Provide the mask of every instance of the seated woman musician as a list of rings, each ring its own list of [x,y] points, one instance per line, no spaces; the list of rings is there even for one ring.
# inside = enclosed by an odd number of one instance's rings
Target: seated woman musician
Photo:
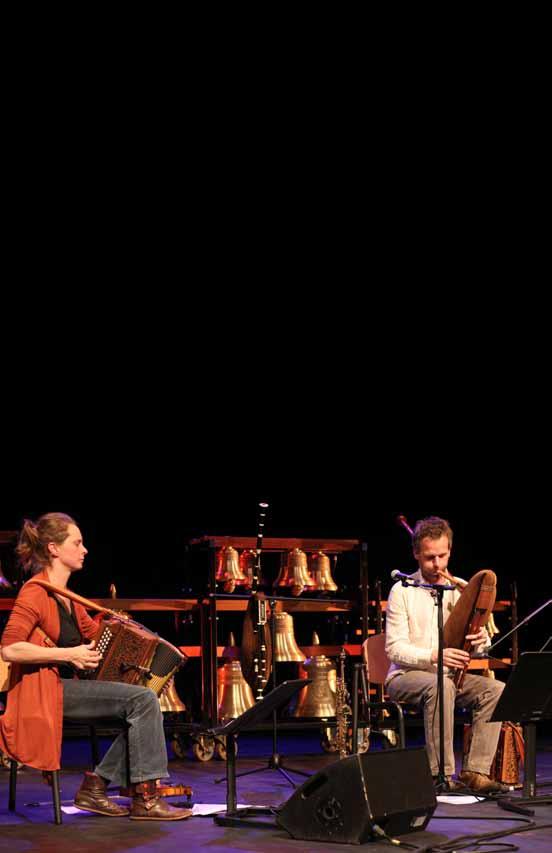
[[[386,680],[386,690],[392,700],[417,704],[423,708],[426,745],[432,775],[438,777],[439,737],[439,712],[437,682],[438,637],[437,610],[431,589],[419,587],[405,587],[399,581],[391,588],[386,609],[386,652],[391,664]],[[504,786],[490,778],[489,774],[500,734],[501,722],[489,722],[504,687],[504,683],[469,673],[465,676],[462,688],[457,690],[453,679],[454,669],[467,667],[471,655],[462,649],[445,648],[443,652],[444,670],[444,773],[450,790],[466,787],[483,795],[507,790]],[[418,522],[413,532],[413,551],[419,569],[411,578],[430,584],[447,583],[447,568],[450,556],[453,532],[447,520],[432,516]],[[472,734],[471,746],[458,782],[451,778],[455,770],[455,760],[453,748],[455,705],[472,709]],[[480,628],[478,633],[466,636],[476,653],[491,644],[486,628]],[[445,623],[460,594],[457,590],[447,590],[443,597],[443,619]]]
[[[20,535],[17,551],[21,564],[35,576],[22,586],[0,641],[2,659],[12,665],[6,712],[0,718],[0,749],[10,758],[43,771],[57,770],[60,766],[63,718],[90,721],[100,718],[116,718],[125,722],[128,729],[117,737],[94,772],[87,772],[75,797],[75,805],[81,809],[108,816],[128,815],[134,820],[180,820],[191,816],[191,810],[172,806],[157,795],[157,781],[168,776],[166,747],[162,714],[156,694],[149,688],[117,682],[79,679],[78,674],[98,667],[101,657],[92,638],[98,631],[98,624],[90,618],[83,606],[48,590],[33,580],[44,580],[64,590],[73,572],[81,571],[87,553],[80,530],[72,518],[62,513],[47,513],[34,522],[25,519]],[[106,796],[108,783],[118,786],[130,785],[132,794],[131,809],[116,804]]]

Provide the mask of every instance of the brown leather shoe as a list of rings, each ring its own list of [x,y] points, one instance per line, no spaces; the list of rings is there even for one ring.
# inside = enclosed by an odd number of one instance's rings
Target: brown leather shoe
[[[458,792],[465,789],[465,785],[451,777],[445,777],[445,786],[442,792],[444,794],[451,792]],[[432,776],[435,787],[438,783],[438,776]]]
[[[509,787],[490,778],[488,775],[473,771],[463,770],[459,776],[459,780],[474,793],[484,795],[496,793],[505,793],[509,791]]]
[[[74,800],[75,805],[80,809],[108,816],[125,816],[130,813],[128,808],[120,806],[115,803],[107,797],[106,784],[101,777],[91,772],[87,771]]]
[[[149,780],[131,785],[133,798],[130,813],[130,818],[136,820],[181,820],[191,817],[192,813],[192,809],[179,808],[172,806],[166,802],[159,796],[156,784],[157,780]]]

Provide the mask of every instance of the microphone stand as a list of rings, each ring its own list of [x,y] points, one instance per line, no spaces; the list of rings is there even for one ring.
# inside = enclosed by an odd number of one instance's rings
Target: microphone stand
[[[446,584],[431,584],[402,577],[402,586],[415,586],[431,590],[438,610],[438,648],[437,669],[439,724],[439,756],[438,761],[439,767],[437,781],[435,788],[437,794],[444,792],[448,789],[444,769],[445,760],[444,755],[444,670],[443,653],[444,649],[443,618],[443,597],[445,590],[455,590],[457,586]]]

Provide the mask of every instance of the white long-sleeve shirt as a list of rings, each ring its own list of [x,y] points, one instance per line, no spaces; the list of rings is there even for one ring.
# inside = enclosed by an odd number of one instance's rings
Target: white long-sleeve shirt
[[[391,662],[386,680],[386,684],[396,675],[411,670],[437,671],[437,665],[431,662],[432,652],[438,650],[438,610],[435,598],[431,590],[420,587],[404,586],[398,581],[391,589],[388,599],[386,613],[386,653]],[[443,591],[443,623],[445,624],[461,593],[457,589]],[[420,569],[411,575],[412,579],[425,582]],[[445,666],[443,671],[447,673],[451,670]]]

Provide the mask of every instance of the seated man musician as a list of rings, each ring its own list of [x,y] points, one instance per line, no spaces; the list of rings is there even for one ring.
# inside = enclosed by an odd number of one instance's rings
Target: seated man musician
[[[180,820],[191,816],[191,810],[171,806],[158,795],[156,781],[168,776],[166,747],[162,715],[156,694],[149,688],[124,683],[94,680],[79,680],[78,673],[97,668],[101,658],[92,639],[99,627],[88,615],[84,607],[46,589],[31,578],[20,590],[0,642],[2,659],[12,665],[6,712],[0,717],[0,750],[10,758],[43,771],[57,770],[60,766],[63,718],[91,721],[100,718],[118,718],[126,723],[127,730],[117,737],[93,773],[87,772],[75,798],[75,804],[81,809],[108,816],[130,815],[134,820]],[[35,523],[26,519],[21,531],[17,552],[22,565],[38,578],[64,590],[72,573],[81,570],[87,552],[79,529],[73,519],[61,513],[47,513]],[[130,810],[107,798],[107,783],[131,787],[132,799]]]
[[[437,691],[438,615],[432,590],[420,587],[404,586],[399,581],[391,588],[386,609],[386,652],[391,662],[386,681],[386,690],[392,700],[416,704],[423,707],[426,746],[432,775],[436,780],[439,770],[439,711]],[[500,734],[501,724],[489,722],[505,684],[493,679],[467,673],[461,688],[457,689],[453,681],[454,669],[466,667],[470,658],[469,652],[454,648],[445,648],[443,653],[444,667],[444,773],[450,790],[466,787],[477,793],[486,794],[506,791],[506,787],[490,778],[489,774]],[[453,533],[447,520],[432,516],[418,522],[413,532],[413,551],[419,567],[411,578],[432,584],[447,582],[445,576],[451,552]],[[460,785],[452,777],[456,769],[453,746],[455,704],[462,708],[472,708],[472,737],[470,749],[459,777]],[[446,590],[443,595],[443,618],[445,622],[460,595],[459,590]],[[478,633],[467,636],[477,652],[491,644],[486,630],[482,627]]]

